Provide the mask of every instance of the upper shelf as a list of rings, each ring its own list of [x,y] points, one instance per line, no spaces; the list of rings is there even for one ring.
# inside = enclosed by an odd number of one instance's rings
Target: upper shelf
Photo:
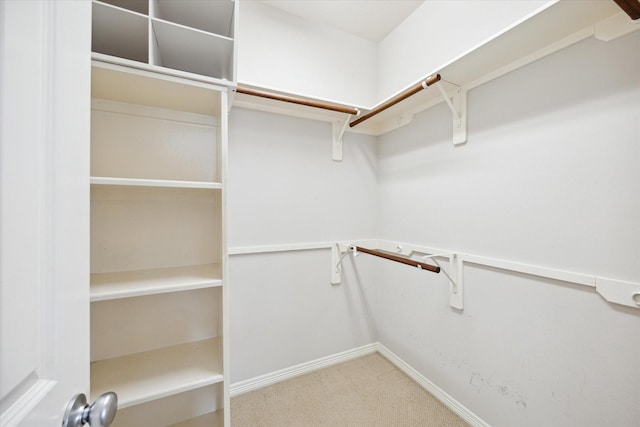
[[[221,95],[226,89],[215,85],[174,76],[159,74],[155,72],[123,66],[101,61],[96,60],[92,62],[92,85],[91,92],[92,98],[103,99],[131,104],[143,105],[210,116],[219,117],[221,109]]]
[[[470,89],[576,42],[596,34],[596,24],[622,13],[613,1],[580,1],[560,0],[526,20],[483,42],[456,58],[432,70],[424,70],[424,79],[437,73],[441,75],[443,81],[437,83],[449,93],[461,86],[465,90]],[[380,135],[409,122],[413,114],[444,101],[440,91],[434,87],[417,93],[350,130],[375,135]],[[249,95],[236,94],[234,101],[235,106],[267,110],[326,121],[335,121],[337,116],[344,120],[345,115],[302,107],[253,97]],[[395,94],[389,98],[382,100],[376,105],[371,106],[370,110],[383,104],[397,95]],[[407,88],[416,85],[419,81],[408,83]]]
[[[236,2],[229,0],[204,1],[162,0],[94,0],[92,14],[92,49],[95,58],[108,62],[224,85],[235,85],[235,43],[234,39],[236,16]]]
[[[435,73],[440,73],[444,81],[440,83],[448,92],[458,86],[469,90],[551,53],[595,34],[595,24],[621,12],[612,1],[596,2],[559,1],[529,19],[483,43],[434,70],[426,70],[425,77]],[[409,98],[393,108],[383,112],[361,125],[361,129],[380,134],[394,128],[393,122],[398,122],[400,116],[409,115],[443,101],[440,91],[429,89],[421,92]]]

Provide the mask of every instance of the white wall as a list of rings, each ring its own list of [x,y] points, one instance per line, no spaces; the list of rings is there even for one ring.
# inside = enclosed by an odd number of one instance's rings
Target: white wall
[[[455,148],[451,143],[451,115],[443,104],[417,115],[410,125],[377,138],[346,134],[344,163],[330,161],[330,125],[234,108],[230,126],[229,231],[230,247],[376,237],[634,282],[640,282],[640,56],[640,32],[607,44],[588,39],[469,92],[469,143]],[[446,278],[367,257],[347,261],[343,286],[329,286],[329,250],[231,256],[231,338],[232,382],[241,381],[378,340],[492,426],[568,426],[635,425],[640,417],[640,371],[636,368],[640,355],[640,314],[637,310],[608,303],[590,288],[472,265],[465,266],[465,309],[461,312],[449,308]]]
[[[451,143],[451,116],[443,104],[416,116],[411,125],[379,137],[379,235],[383,238],[636,282],[640,279],[640,32],[607,44],[589,39],[469,92],[468,144],[454,148]],[[465,266],[465,308],[461,313],[447,306],[446,278],[385,263],[378,265],[373,310],[381,343],[493,426],[633,426],[640,420],[640,372],[640,311],[606,302],[590,288],[472,265]]]
[[[378,85],[377,102],[382,101],[431,74],[439,71],[442,67],[469,50],[500,33],[540,8],[555,2],[546,0],[506,0],[498,1],[459,0],[455,1],[426,1],[411,15],[378,45]]]
[[[343,162],[331,161],[331,124],[235,108],[230,115],[228,222],[230,248],[238,247],[365,238],[374,234],[377,185],[376,139],[366,135],[345,135]],[[357,268],[346,268],[342,286],[330,285],[331,256],[329,249],[311,251],[268,254],[234,255],[230,256],[230,277],[231,379],[233,383],[374,342],[374,326],[368,314],[364,286],[373,282],[364,263]]]
[[[377,44],[341,31],[308,22],[281,10],[253,1],[241,1],[240,6],[238,44],[238,79],[240,83],[251,84],[295,94],[355,106],[370,107],[376,103],[376,70]]]
[[[503,32],[518,22],[555,2],[547,0],[462,0],[458,1],[427,1],[378,44],[335,29],[313,23],[278,9],[253,1],[240,2],[238,45],[238,82],[365,108],[370,108],[432,73],[436,72],[462,54]]]

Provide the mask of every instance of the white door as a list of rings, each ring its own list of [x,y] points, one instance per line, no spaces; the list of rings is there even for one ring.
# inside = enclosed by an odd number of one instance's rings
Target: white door
[[[89,393],[89,195],[91,3],[87,1],[0,0],[0,426],[60,426],[67,401],[76,393]]]

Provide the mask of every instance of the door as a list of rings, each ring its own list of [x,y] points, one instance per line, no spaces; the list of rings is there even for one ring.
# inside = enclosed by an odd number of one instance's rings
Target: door
[[[18,426],[60,426],[66,403],[76,394],[89,392],[89,176],[91,5],[90,1],[0,0],[0,377],[0,423],[3,427]]]

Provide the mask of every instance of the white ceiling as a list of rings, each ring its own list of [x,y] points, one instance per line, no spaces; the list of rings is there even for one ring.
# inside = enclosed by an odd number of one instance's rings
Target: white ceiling
[[[263,3],[303,18],[312,22],[332,27],[377,43],[381,41],[396,27],[419,6],[423,3],[424,0],[262,0]]]

